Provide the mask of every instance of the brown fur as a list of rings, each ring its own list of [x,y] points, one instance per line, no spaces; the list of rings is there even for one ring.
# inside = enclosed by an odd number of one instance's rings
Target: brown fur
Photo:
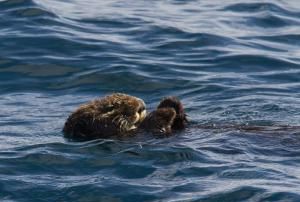
[[[172,131],[171,127],[174,120],[176,116],[176,111],[172,108],[160,108],[162,109],[158,109],[148,114],[144,120],[141,125],[141,128],[146,129],[144,130],[152,132],[155,134],[170,134]]]
[[[174,97],[167,97],[162,100],[158,106],[157,109],[147,115],[143,122],[142,121],[141,128],[142,128],[155,134],[170,134],[175,130],[181,130],[185,128],[187,124],[187,120],[185,112],[182,104],[178,98]]]
[[[157,109],[169,107],[167,108],[173,108],[176,112],[176,116],[171,126],[173,130],[181,130],[185,128],[186,128],[187,122],[188,122],[186,117],[187,117],[182,104],[180,100],[176,97],[172,96],[173,97],[167,97],[163,99],[160,103],[157,108],[159,108]]]
[[[90,139],[108,137],[116,135],[126,135],[131,133],[138,124],[143,120],[141,116],[138,121],[136,115],[137,111],[140,115],[145,108],[145,103],[141,99],[131,96],[124,94],[118,93],[114,93],[116,94],[109,95],[101,99],[97,99],[86,104],[81,105],[77,110],[70,115],[65,124],[63,130],[65,136],[73,138],[77,138]]]

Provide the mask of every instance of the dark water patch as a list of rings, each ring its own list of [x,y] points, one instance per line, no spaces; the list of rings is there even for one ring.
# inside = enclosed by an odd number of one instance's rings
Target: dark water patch
[[[152,44],[151,48],[155,49],[159,49],[162,53],[166,50],[166,54],[171,51],[174,52],[179,52],[180,55],[185,53],[177,50],[183,50],[188,51],[195,50],[192,54],[199,49],[203,47],[212,47],[225,46],[229,44],[235,43],[233,39],[223,36],[225,35],[221,35],[206,33],[192,33],[185,30],[176,28],[177,27],[172,27],[156,26],[150,25],[145,28],[140,35],[136,35],[135,39],[140,41],[142,43],[146,42]]]
[[[176,48],[185,49],[189,49],[189,51],[191,47],[197,48],[215,46],[213,47],[223,46],[234,43],[232,39],[224,37],[225,36],[207,34],[203,33],[204,34],[198,34],[186,33],[182,32],[185,34],[179,33],[178,34],[178,39],[171,41],[172,40],[167,40],[164,42],[159,42],[162,43],[154,47],[156,48],[169,50],[172,49],[179,50]],[[163,36],[162,36],[161,38],[167,38]],[[162,32],[165,33],[165,32],[166,31]]]
[[[239,13],[249,13],[249,14],[265,12],[270,12],[282,15],[289,16],[297,17],[299,16],[299,12],[296,12],[282,6],[281,6],[279,2],[271,2],[273,3],[267,2],[262,2],[260,3],[237,3],[227,6],[222,10],[225,11],[231,11]]]
[[[21,24],[26,24],[26,22],[29,24],[33,24],[28,20],[29,18],[34,19],[39,19],[44,18],[49,19],[58,17],[55,14],[50,11],[40,7],[33,1],[29,0],[23,1],[24,0],[17,1],[19,0],[6,0],[8,1],[4,1],[0,2],[0,8],[1,12],[0,16],[3,16],[3,20],[1,23],[9,22],[11,21],[15,22],[13,26],[9,26],[10,28],[12,27],[16,27],[16,22],[20,23]]]
[[[268,14],[264,14],[254,17],[250,17],[244,18],[244,19],[249,26],[258,26],[264,28],[272,28],[283,27],[293,25],[298,25],[299,23],[299,21],[295,21],[290,19],[277,16]]]
[[[40,8],[34,7],[28,7],[30,8],[26,8],[10,9],[9,12],[11,16],[13,16],[25,18],[32,17],[55,17],[55,15],[50,12],[47,11]]]
[[[285,35],[279,34],[281,35],[262,36],[258,36],[255,38],[262,39],[268,41],[275,42],[273,43],[278,43],[294,45],[298,45],[299,40],[300,36],[300,35],[294,34],[289,34],[287,35],[283,34]]]
[[[276,69],[285,69],[296,68],[300,65],[299,64],[295,64],[288,61],[282,60],[278,58],[271,58],[266,56],[252,55],[227,55],[229,56],[225,56],[218,58],[216,58],[214,62],[215,62],[223,66],[223,68],[233,68],[238,71],[244,71],[255,72],[264,71],[271,68],[271,66],[273,70]],[[241,63],[244,65],[237,67],[239,66],[235,63]],[[262,66],[257,67],[257,64],[262,64],[260,63],[265,64]]]
[[[57,65],[51,65],[47,64],[41,65],[29,65],[23,64],[25,65],[20,65],[12,66],[5,68],[5,67],[0,69],[0,73],[1,71],[3,76],[4,73],[17,73],[25,75],[31,77],[51,77],[64,76],[69,74],[75,72],[74,68],[61,66]]]
[[[248,199],[252,200],[256,200],[260,198],[259,195],[261,195],[264,191],[265,190],[249,186],[242,186],[242,187],[231,190],[228,190],[227,192],[219,194],[209,196],[199,200],[202,201],[221,201],[219,200],[226,201],[237,201],[248,200]]]
[[[10,36],[5,37],[6,41],[3,41],[4,45],[2,48],[6,47],[7,49],[11,46],[15,46],[16,45],[24,47],[28,47],[27,51],[20,49],[16,52],[18,53],[17,58],[24,57],[24,58],[29,57],[33,58],[33,55],[36,54],[36,56],[42,56],[49,53],[54,52],[54,56],[58,49],[59,50],[61,51],[60,54],[56,54],[59,56],[66,56],[66,54],[73,54],[77,53],[76,49],[79,48],[85,49],[87,51],[91,51],[97,49],[100,51],[96,45],[86,45],[79,42],[74,41],[67,39],[48,36],[39,36],[37,39],[36,37],[32,35],[33,36],[22,37],[18,38]],[[7,50],[9,56],[11,55]],[[15,51],[12,52],[15,53]]]
[[[87,23],[93,26],[95,26],[108,29],[112,32],[112,30],[113,30],[117,32],[123,32],[123,30],[127,30],[130,28],[139,28],[139,26],[137,25],[144,23],[144,21],[142,21],[138,18],[132,18],[114,19],[96,19],[90,18],[92,19],[82,19],[78,20],[79,25],[80,24]],[[139,30],[134,30],[137,31]]]
[[[174,177],[196,177],[194,176],[201,177],[207,177],[212,175],[216,173],[217,169],[218,170],[223,168],[221,166],[217,167],[210,166],[210,167],[192,166],[188,166],[190,167],[182,168],[182,169],[177,171],[174,175]],[[176,188],[177,190],[177,187]]]
[[[266,195],[263,199],[263,200],[270,201],[282,201],[280,200],[289,201],[296,201],[300,199],[300,198],[299,194],[293,194],[285,192],[281,192],[279,191],[273,194],[266,194]]]
[[[35,5],[33,1],[31,0],[3,0],[5,1],[1,1],[0,4],[2,8],[11,8],[15,7],[26,6]]]

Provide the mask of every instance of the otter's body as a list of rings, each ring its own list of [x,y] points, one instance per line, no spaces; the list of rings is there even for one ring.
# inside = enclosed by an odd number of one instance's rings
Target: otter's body
[[[136,129],[146,116],[145,103],[140,99],[133,96],[128,95],[119,93],[114,93],[116,94],[109,95],[101,99],[97,99],[86,104],[82,105],[69,116],[64,126],[63,131],[66,137],[75,138],[87,139],[104,138],[114,136],[122,136],[130,134]]]

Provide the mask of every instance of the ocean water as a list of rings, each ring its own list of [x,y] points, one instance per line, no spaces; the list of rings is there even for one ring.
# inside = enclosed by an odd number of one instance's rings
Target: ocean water
[[[300,2],[296,0],[213,0],[154,0],[150,1],[120,0],[0,0],[0,202],[48,202],[52,201],[69,202],[121,202],[144,201],[200,202],[263,201],[300,201],[300,129],[300,78]],[[97,140],[85,142],[75,142],[64,138],[61,129],[68,116],[79,104],[115,92],[127,93],[144,99],[150,112],[162,98],[171,95],[177,95],[184,103],[190,123],[188,128],[167,138],[155,138],[150,134],[119,140]],[[254,130],[241,129],[242,126],[254,127]]]

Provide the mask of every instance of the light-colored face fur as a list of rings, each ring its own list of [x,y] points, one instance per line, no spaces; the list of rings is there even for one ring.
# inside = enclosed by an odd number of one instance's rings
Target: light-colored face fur
[[[113,123],[119,128],[120,132],[127,132],[136,129],[139,124],[143,121],[146,116],[146,114],[145,103],[141,99],[131,96],[123,94],[117,93],[119,94],[114,94],[106,97],[102,100],[105,102],[106,109],[105,107],[106,113],[102,113],[102,118],[112,119]]]

